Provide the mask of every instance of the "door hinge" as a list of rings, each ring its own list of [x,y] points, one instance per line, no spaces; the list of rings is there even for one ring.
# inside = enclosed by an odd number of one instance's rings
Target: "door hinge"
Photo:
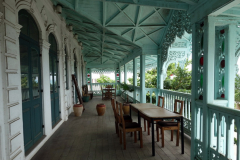
[[[43,128],[46,126],[42,125],[42,129]]]
[[[60,86],[57,87],[60,88]]]
[[[61,111],[58,112],[61,113]]]
[[[39,54],[39,57],[42,57],[42,54]]]
[[[55,61],[58,63],[59,63],[59,61]]]
[[[39,92],[43,92],[43,89],[39,90],[37,91]]]

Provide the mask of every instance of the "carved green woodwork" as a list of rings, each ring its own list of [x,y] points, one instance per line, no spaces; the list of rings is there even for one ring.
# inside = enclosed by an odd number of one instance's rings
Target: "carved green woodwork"
[[[198,44],[200,44],[196,47],[198,47],[198,63],[199,61],[198,66],[198,75],[197,73],[198,77],[198,81],[196,85],[198,86],[198,98],[199,100],[203,100],[204,96],[203,85],[204,73],[203,75],[204,69],[204,23],[200,23],[197,30],[198,34]]]
[[[225,76],[226,78],[225,71],[225,66],[226,50],[225,52],[226,44],[226,35],[225,30],[227,29],[220,27],[222,28],[218,27],[217,29],[216,27],[216,34],[215,32],[216,38],[216,44],[215,61],[215,65],[216,67],[215,72],[216,77],[215,78],[215,98],[218,99],[225,99]]]

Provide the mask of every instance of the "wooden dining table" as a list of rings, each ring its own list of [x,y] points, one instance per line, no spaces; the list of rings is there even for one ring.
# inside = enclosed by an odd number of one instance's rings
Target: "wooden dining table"
[[[148,103],[140,103],[136,104],[130,104],[130,116],[132,116],[132,111],[134,111],[138,113],[138,122],[140,125],[141,127],[141,116],[150,120],[152,125],[151,127],[152,133],[152,155],[155,156],[155,148],[154,125],[154,120],[167,119],[173,119],[180,120],[181,122],[181,144],[182,154],[184,154],[184,136],[183,121],[183,117],[182,115],[171,112],[161,107]]]
[[[105,92],[105,97],[103,98],[111,98],[112,96],[112,91],[116,90],[114,89],[116,88],[103,88],[103,92]]]

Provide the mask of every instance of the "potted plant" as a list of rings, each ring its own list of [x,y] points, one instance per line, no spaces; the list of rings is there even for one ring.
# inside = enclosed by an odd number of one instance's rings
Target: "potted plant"
[[[127,96],[127,97],[124,97],[127,99],[125,103],[123,103],[123,110],[124,114],[129,114],[130,112],[130,105],[128,101],[128,94],[127,95],[128,92],[132,92],[135,90],[131,87],[128,87],[130,86],[125,83],[121,83],[120,86],[124,91],[120,94],[123,94],[125,91]]]

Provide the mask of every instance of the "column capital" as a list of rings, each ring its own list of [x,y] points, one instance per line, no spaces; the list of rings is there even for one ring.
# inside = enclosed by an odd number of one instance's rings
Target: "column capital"
[[[49,50],[51,44],[45,40],[40,40],[40,44],[41,48],[45,48],[45,49]]]

